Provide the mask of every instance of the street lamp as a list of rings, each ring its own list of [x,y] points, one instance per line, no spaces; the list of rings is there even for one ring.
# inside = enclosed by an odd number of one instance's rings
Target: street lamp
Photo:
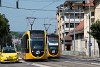
[[[32,31],[32,27],[36,18],[34,17],[28,17],[25,19],[28,19],[29,23],[31,25],[31,29]]]
[[[47,34],[48,34],[48,30],[51,25],[52,24],[44,24],[45,29]],[[49,27],[46,27],[47,26]]]

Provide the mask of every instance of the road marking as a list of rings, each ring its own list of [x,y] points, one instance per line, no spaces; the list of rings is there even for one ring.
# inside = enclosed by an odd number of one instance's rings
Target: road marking
[[[96,65],[100,65],[100,63],[90,63]]]
[[[42,67],[52,67],[50,66],[44,65],[35,63],[30,64],[35,66]]]
[[[26,62],[23,60],[19,60],[19,62]]]

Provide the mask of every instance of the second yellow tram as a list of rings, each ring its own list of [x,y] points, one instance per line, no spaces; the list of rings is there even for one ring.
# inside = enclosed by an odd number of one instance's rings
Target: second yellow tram
[[[54,34],[49,34],[48,36],[47,34],[47,38],[48,48],[48,57],[58,57],[59,59],[60,55],[60,40],[58,35]]]

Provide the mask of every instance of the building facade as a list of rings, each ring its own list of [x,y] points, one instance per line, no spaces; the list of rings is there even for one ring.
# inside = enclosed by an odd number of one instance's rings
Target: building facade
[[[99,19],[100,21],[100,0],[87,0],[84,5],[85,5],[84,9],[82,9],[83,6],[83,0],[81,2],[77,0],[73,0],[69,1],[69,0],[67,1],[63,4],[59,6],[57,7],[59,7],[56,14],[57,15],[58,27],[58,34],[60,35],[60,39],[63,41],[62,46],[62,50],[65,50],[63,51],[67,50],[79,52],[84,53],[85,56],[98,57],[100,57],[99,51],[100,49],[98,46],[96,39],[95,39],[87,32],[91,32],[90,27],[93,23],[94,23]],[[73,6],[71,6],[72,4]],[[74,6],[74,8],[72,7]],[[81,9],[79,9],[80,7]],[[70,8],[71,7],[73,8]]]
[[[70,33],[69,32],[79,25],[80,21],[82,21],[82,20],[84,16],[84,12],[82,10],[82,1],[73,0],[71,1],[67,1],[63,4],[62,4],[56,8],[58,8],[58,9],[56,14],[58,23],[58,33],[62,42],[62,50],[73,50],[71,49],[75,46],[72,45],[72,38],[66,34]]]
[[[93,23],[95,23],[97,19],[100,19],[96,17],[100,15],[98,10],[95,8],[100,7],[99,3],[100,4],[99,0],[97,3],[96,2],[95,3],[93,2],[94,0],[90,0],[90,4],[87,4],[86,8],[84,12],[85,14],[84,14],[84,39],[85,39],[85,45],[86,45],[86,48],[85,49],[86,49],[86,54],[87,56],[91,56],[91,57],[99,57],[99,50],[100,48],[98,48],[98,44],[97,44],[97,41],[91,35],[89,35],[89,33],[88,33],[90,31],[91,32],[90,27]],[[96,4],[97,6],[95,6]],[[90,5],[90,8],[89,8]],[[96,0],[95,0],[96,1]],[[98,5],[97,4],[98,4]]]

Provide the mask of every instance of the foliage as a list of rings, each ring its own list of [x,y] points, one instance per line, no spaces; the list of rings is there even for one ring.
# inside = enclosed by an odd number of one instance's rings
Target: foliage
[[[14,36],[16,37],[14,38],[21,38],[23,34],[24,33],[22,33],[11,31],[11,35]]]
[[[0,43],[4,43],[7,42],[7,38],[10,40],[8,37],[8,36],[10,32],[9,25],[8,21],[9,22],[7,18],[6,19],[5,15],[0,13]]]
[[[97,41],[99,50],[99,57],[100,55],[100,20],[97,20],[96,23],[92,24],[90,28],[91,30],[91,32],[89,32],[91,36],[92,35]]]
[[[100,39],[100,20],[97,20],[96,23],[92,24],[90,28],[91,30],[90,34],[97,40],[98,43]]]

